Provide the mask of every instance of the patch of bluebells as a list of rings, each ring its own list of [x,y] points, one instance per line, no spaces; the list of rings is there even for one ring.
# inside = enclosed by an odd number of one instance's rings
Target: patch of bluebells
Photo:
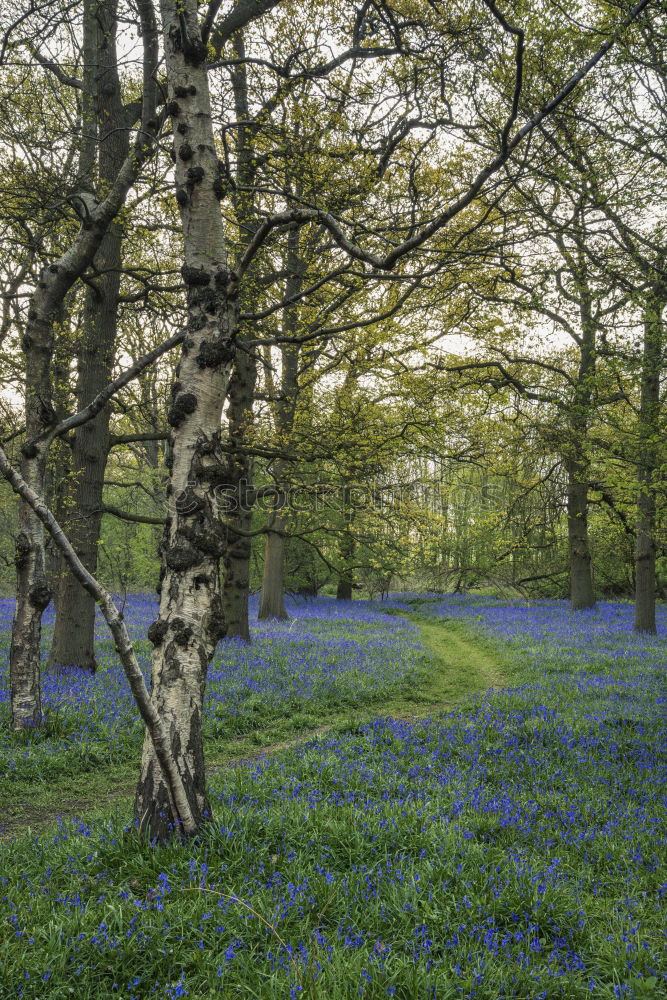
[[[256,622],[257,599],[251,601],[253,644],[223,640],[210,667],[204,711],[204,732],[207,737],[227,737],[259,728],[266,722],[308,712],[314,717],[336,710],[366,706],[413,687],[423,667],[426,654],[418,641],[416,627],[406,620],[388,626],[387,616],[363,602],[338,602],[333,599],[308,600],[288,598],[289,622]],[[125,760],[139,751],[142,727],[122,669],[114,653],[105,624],[98,612],[97,631],[99,669],[94,676],[76,670],[43,669],[43,705],[49,723],[45,732],[16,735],[0,724],[0,774],[7,780],[42,780],[61,766],[61,757],[66,754],[71,771],[88,769],[98,764]],[[150,675],[150,646],[144,637],[158,610],[154,596],[137,595],[125,599],[124,615],[136,645],[139,661],[148,682]],[[14,602],[0,599],[0,628],[4,628],[1,649],[5,663],[0,673],[0,720],[8,718],[9,700],[6,663]],[[44,654],[46,658],[54,614],[49,608],[44,619]]]
[[[63,825],[56,837],[16,841],[0,857],[0,894],[9,930],[3,984],[22,1000],[49,1000],[75,984],[77,997],[243,996],[438,1000],[657,999],[666,995],[665,918],[667,895],[667,777],[664,640],[633,638],[614,622],[630,613],[620,604],[578,617],[556,602],[532,605],[451,598],[420,611],[475,624],[515,650],[523,683],[479,697],[454,712],[418,722],[383,718],[346,735],[334,735],[219,777],[213,783],[216,823],[199,842],[150,849],[115,825]]]
[[[462,595],[451,595],[419,606],[420,613],[426,616],[460,622],[481,631],[520,654],[523,678],[529,678],[520,690],[509,689],[506,695],[513,700],[518,694],[539,713],[557,711],[560,715],[569,711],[577,728],[600,723],[642,735],[667,715],[667,606],[659,605],[656,613],[658,636],[637,635],[633,630],[633,605],[620,602],[601,602],[591,609],[573,612],[566,601],[511,601]],[[397,599],[394,604],[397,609],[407,606]],[[610,731],[606,728],[597,731],[607,738]]]

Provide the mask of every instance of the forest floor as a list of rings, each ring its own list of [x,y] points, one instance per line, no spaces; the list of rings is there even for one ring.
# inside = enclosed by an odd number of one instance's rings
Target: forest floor
[[[525,601],[447,594],[430,600],[300,602],[288,623],[255,623],[252,647],[229,641],[211,664],[204,714],[213,818],[199,838],[150,845],[128,821],[142,733],[112,650],[100,630],[99,671],[93,678],[66,671],[44,673],[49,730],[21,739],[0,724],[0,777],[5,809],[15,808],[12,836],[0,840],[0,1000],[171,1000],[175,998],[237,1000],[654,1000],[667,996],[664,941],[667,888],[667,607],[659,607],[658,637],[636,636],[632,628],[632,606],[612,601],[575,613],[562,601]],[[128,616],[144,670],[150,666],[150,649],[141,639],[156,603],[146,596],[128,602]]]
[[[336,711],[322,716],[319,722],[282,739],[282,726],[273,719],[249,733],[226,739],[215,739],[207,741],[207,770],[212,776],[225,769],[280,752],[331,732],[341,734],[364,725],[374,717],[388,717],[407,720],[424,718],[450,709],[468,696],[506,683],[509,664],[486,639],[461,622],[426,619],[417,611],[401,613],[401,617],[410,619],[418,628],[420,642],[431,654],[428,672],[420,684],[407,695],[395,695],[373,705],[371,709]],[[104,767],[100,765],[88,773],[62,774],[44,783],[28,786],[24,797],[0,790],[0,814],[3,818],[0,837],[12,837],[22,832],[43,833],[59,822],[84,817],[87,822],[112,813],[129,817],[137,776],[138,758]]]

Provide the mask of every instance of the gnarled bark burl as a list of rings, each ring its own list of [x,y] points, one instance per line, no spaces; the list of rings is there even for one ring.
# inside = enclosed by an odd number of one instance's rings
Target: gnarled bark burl
[[[205,54],[195,3],[176,4],[170,0],[162,0],[161,6],[169,97],[168,110],[173,124],[176,196],[181,216],[184,262],[182,273],[187,290],[188,324],[168,418],[172,430],[168,517],[161,546],[162,564],[159,613],[148,634],[154,646],[152,666],[152,700],[170,738],[171,750],[198,828],[210,811],[205,785],[201,723],[207,668],[221,634],[222,617],[217,564],[224,552],[225,532],[220,520],[216,492],[225,465],[220,448],[221,413],[227,390],[237,328],[236,288],[230,272],[219,200],[221,193],[220,169],[214,143]],[[164,840],[180,822],[151,739],[146,735],[134,813],[142,829],[152,838]]]

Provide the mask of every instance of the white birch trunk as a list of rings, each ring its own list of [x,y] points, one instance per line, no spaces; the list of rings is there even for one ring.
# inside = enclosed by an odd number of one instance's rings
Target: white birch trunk
[[[195,2],[187,0],[185,7],[163,0],[161,4],[169,98],[174,137],[176,196],[181,212],[184,260],[182,272],[188,295],[188,327],[168,417],[171,429],[170,511],[161,547],[162,566],[159,616],[148,632],[154,647],[152,666],[152,699],[166,731],[198,829],[211,810],[206,793],[201,721],[208,664],[221,634],[221,605],[218,581],[218,561],[224,550],[225,533],[219,517],[216,487],[226,468],[219,448],[221,417],[233,357],[237,323],[236,289],[227,267],[227,256],[220,206],[220,177],[212,127],[208,82]],[[151,839],[165,840],[180,823],[150,737],[146,735],[134,816]]]

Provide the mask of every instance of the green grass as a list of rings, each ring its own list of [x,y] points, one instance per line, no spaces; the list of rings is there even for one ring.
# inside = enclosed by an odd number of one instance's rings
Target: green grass
[[[467,696],[506,683],[510,674],[516,669],[510,662],[506,654],[501,653],[497,645],[471,632],[470,628],[456,622],[436,621],[421,618],[414,613],[411,618],[419,627],[421,641],[434,655],[435,671],[432,678],[431,694],[435,703],[453,704]]]
[[[664,723],[659,711],[657,661],[646,643],[614,664],[595,619],[579,619],[580,658],[540,630],[520,640],[480,639],[464,623],[420,618],[418,605],[414,617],[428,651],[420,683],[381,703],[387,717],[364,727],[362,712],[318,720],[331,728],[316,741],[275,752],[248,768],[221,764],[210,781],[216,819],[198,840],[151,848],[123,820],[129,803],[119,795],[114,813],[0,844],[0,1000],[135,1000],[220,997],[224,1000],[386,1000],[662,1000],[667,982],[664,971],[665,811],[658,782],[664,771]],[[503,678],[521,683],[481,698],[474,695]],[[450,707],[455,709],[433,718],[434,706]],[[597,646],[580,640],[596,634]],[[573,633],[568,619],[561,634]]]
[[[417,684],[367,706],[359,705],[336,711],[321,705],[319,711],[300,708],[287,715],[256,714],[245,723],[248,731],[225,737],[210,737],[206,742],[208,773],[214,774],[233,764],[277,752],[329,731],[341,734],[359,729],[377,715],[402,718],[420,717],[451,708],[464,698],[503,682],[511,668],[510,661],[490,642],[459,623],[424,619],[417,612],[407,615],[418,627],[420,640],[428,652],[422,659]],[[3,818],[4,832],[0,836],[13,836],[22,831],[36,832],[52,828],[58,818],[84,817],[95,821],[110,814],[129,816],[138,769],[139,747],[136,737],[129,733],[118,749],[125,757],[109,766],[104,764],[104,751],[87,751],[88,757],[72,759],[62,754],[47,761],[48,767],[42,772],[31,770],[29,785],[0,783],[0,814]]]

